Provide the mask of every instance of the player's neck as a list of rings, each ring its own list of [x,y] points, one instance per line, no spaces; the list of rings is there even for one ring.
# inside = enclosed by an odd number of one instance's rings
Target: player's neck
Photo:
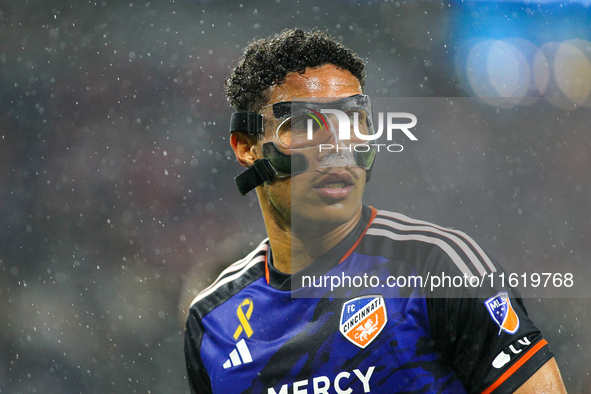
[[[316,228],[312,225],[308,225],[305,229],[292,229],[291,224],[286,222],[263,210],[263,215],[265,220],[265,224],[273,253],[273,263],[275,268],[280,271],[291,274],[295,273],[308,266],[335,246],[349,234],[355,227],[361,218],[362,210],[361,204],[350,220],[340,225],[329,228]]]

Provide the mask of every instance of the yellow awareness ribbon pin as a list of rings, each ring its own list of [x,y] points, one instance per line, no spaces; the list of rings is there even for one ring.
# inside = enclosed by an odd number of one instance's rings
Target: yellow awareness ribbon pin
[[[249,320],[252,314],[253,310],[253,302],[251,299],[247,298],[238,306],[237,310],[237,314],[240,324],[236,330],[234,335],[234,339],[237,340],[243,330],[249,338],[252,336],[253,332],[252,328],[250,327]],[[245,314],[242,307],[249,306]]]

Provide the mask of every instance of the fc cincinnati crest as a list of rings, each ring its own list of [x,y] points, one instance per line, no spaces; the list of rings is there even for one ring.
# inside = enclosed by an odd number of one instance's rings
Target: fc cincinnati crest
[[[361,348],[365,348],[378,336],[385,326],[387,321],[387,314],[383,296],[379,295],[370,295],[355,298],[348,301],[343,304],[340,322],[340,331],[344,337],[357,346]]]
[[[485,301],[484,303],[494,321],[500,328],[498,336],[503,331],[512,335],[516,333],[520,326],[519,318],[512,306],[507,292],[499,292],[499,293]]]

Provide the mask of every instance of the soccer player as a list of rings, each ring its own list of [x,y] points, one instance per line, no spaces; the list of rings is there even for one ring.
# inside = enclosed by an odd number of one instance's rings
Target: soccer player
[[[374,133],[369,100],[363,93],[364,65],[360,58],[324,33],[294,29],[250,44],[226,84],[230,104],[237,109],[231,120],[231,145],[240,164],[248,169],[236,178],[241,194],[256,190],[268,235],[247,257],[229,266],[212,285],[200,293],[191,306],[187,320],[185,350],[189,382],[192,393],[337,394],[366,393],[565,393],[564,385],[551,351],[540,331],[528,317],[518,293],[497,283],[475,291],[471,286],[445,288],[435,292],[421,286],[392,286],[388,278],[446,275],[477,279],[502,272],[502,268],[464,233],[363,205],[362,198],[376,153],[366,143]],[[334,132],[344,113],[353,124],[349,141]],[[367,276],[378,278],[369,286],[358,286],[350,280]],[[329,286],[334,277],[343,281],[341,290]]]

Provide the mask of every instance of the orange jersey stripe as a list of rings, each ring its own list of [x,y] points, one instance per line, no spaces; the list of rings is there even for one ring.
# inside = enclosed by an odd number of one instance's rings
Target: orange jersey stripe
[[[504,382],[534,355],[542,348],[548,344],[546,340],[543,339],[538,342],[525,354],[514,364],[489,387],[481,393],[483,394],[490,394]]]
[[[265,277],[267,284],[270,284],[270,273],[268,267],[267,257],[268,255],[268,250],[265,254],[264,264],[265,266]]]

